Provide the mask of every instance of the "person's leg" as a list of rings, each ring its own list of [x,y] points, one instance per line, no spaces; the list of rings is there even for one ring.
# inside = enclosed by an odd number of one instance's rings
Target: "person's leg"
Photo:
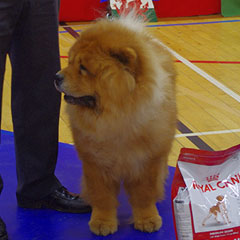
[[[18,200],[25,199],[23,200],[41,199],[52,193],[57,188],[61,186],[54,174],[56,164],[58,149],[58,127],[60,103],[60,94],[55,90],[53,82],[55,73],[60,69],[60,65],[58,43],[58,0],[26,0],[15,32],[13,41],[10,52],[10,57],[12,65],[12,110],[14,130],[16,155],[17,175],[18,180],[17,195]]]
[[[18,183],[17,194],[18,202],[19,206],[35,208],[50,208],[61,211],[78,213],[91,211],[91,207],[84,202],[81,198],[68,192],[59,182],[54,174],[56,163],[58,148],[58,126],[60,102],[60,94],[54,89],[53,80],[55,73],[60,69],[58,46],[58,12],[59,4],[58,0],[0,0],[0,101],[1,99],[6,57],[9,52],[12,65],[12,111],[15,136]],[[5,225],[1,220],[0,225],[5,227]]]
[[[20,10],[22,5],[23,0],[0,0],[0,139],[1,137],[1,117],[2,99],[3,81],[4,77],[6,60],[6,56],[10,48],[11,40],[11,39],[18,16]],[[7,240],[8,236],[6,230],[6,226],[0,216],[0,239],[3,240]],[[1,194],[3,187],[3,181],[1,175],[0,176],[0,194]]]
[[[65,212],[73,212],[78,213],[91,211],[91,207],[87,204],[79,197],[70,193],[61,184],[56,177],[54,173],[56,165],[58,150],[58,131],[60,104],[61,97],[54,87],[54,78],[56,73],[60,68],[59,45],[58,40],[58,14],[59,4],[58,0],[24,0],[24,6],[14,34],[10,52],[10,57],[12,65],[12,111],[15,141],[17,176],[18,181],[17,194],[18,206],[28,208],[49,208]]]
[[[24,0],[0,0],[0,130],[1,128],[1,116],[2,98],[3,82],[5,70],[6,56],[10,48],[11,40],[14,29],[23,1]],[[0,137],[1,135],[1,130],[0,132]]]
[[[3,41],[3,37],[0,36],[0,144],[1,142],[1,121],[2,105],[2,99],[3,83],[4,75],[5,71],[6,57],[6,49],[1,48],[1,45],[4,40],[5,43],[5,38]],[[0,27],[0,32],[1,30],[1,25]],[[0,20],[1,22],[1,17]],[[0,14],[1,16],[1,12]]]
[[[0,35],[0,143],[1,141],[1,119],[2,97],[2,93],[3,81],[5,69],[6,55],[6,49],[4,49],[1,45],[2,42],[5,42],[6,37],[4,37],[4,38]],[[0,216],[0,240],[2,235],[3,236],[6,235],[6,228],[5,224],[1,218]],[[0,176],[0,196],[3,188],[3,181],[1,175]],[[2,29],[1,22],[1,2],[0,5],[0,33],[1,35],[1,27]],[[6,42],[5,45],[6,46],[7,46]]]

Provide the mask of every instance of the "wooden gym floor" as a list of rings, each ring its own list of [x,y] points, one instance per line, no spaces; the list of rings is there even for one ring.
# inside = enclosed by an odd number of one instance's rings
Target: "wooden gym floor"
[[[175,166],[181,148],[185,147],[190,148],[198,148],[208,150],[222,150],[240,143],[240,43],[240,17],[224,18],[218,15],[210,16],[186,18],[174,19],[161,19],[156,23],[149,23],[148,29],[153,34],[165,45],[169,48],[173,55],[178,74],[177,81],[177,91],[178,123],[176,136],[171,154],[169,158],[169,166]],[[69,48],[83,29],[87,28],[90,23],[68,23],[59,27],[61,61],[62,67],[66,66],[68,61],[67,56]],[[8,62],[5,76],[3,102],[2,130],[12,131],[10,104],[11,71],[9,62]],[[68,124],[67,116],[64,112],[65,102],[62,101],[60,124],[60,142],[67,143],[72,143],[72,139]]]

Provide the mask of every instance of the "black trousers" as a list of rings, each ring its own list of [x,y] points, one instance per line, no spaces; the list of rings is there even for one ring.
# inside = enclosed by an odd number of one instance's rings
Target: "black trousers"
[[[12,86],[11,103],[15,142],[16,158],[17,178],[18,182],[17,191],[17,198],[34,200],[43,198],[60,186],[60,183],[54,174],[56,164],[58,149],[58,130],[60,103],[60,95],[56,90],[53,83],[53,79],[55,74],[60,68],[58,36],[58,14],[59,4],[58,0],[0,0],[0,99],[2,99],[2,89],[5,69],[6,57],[8,53],[10,58],[12,69]]]

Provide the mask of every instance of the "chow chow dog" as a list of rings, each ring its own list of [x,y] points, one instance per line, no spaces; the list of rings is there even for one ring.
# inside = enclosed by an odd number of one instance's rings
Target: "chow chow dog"
[[[68,66],[57,73],[55,83],[57,89],[64,94],[65,99],[75,146],[83,166],[82,189],[83,197],[92,205],[92,212],[89,224],[91,231],[98,235],[107,235],[116,232],[118,227],[117,214],[117,197],[121,183],[125,187],[132,208],[134,225],[136,229],[147,232],[158,231],[163,223],[156,207],[156,202],[164,197],[164,184],[168,171],[167,162],[175,132],[176,118],[175,89],[175,73],[171,57],[167,51],[159,44],[158,40],[151,36],[142,22],[130,14],[114,20],[101,19],[82,32],[80,36],[69,51],[69,61]]]

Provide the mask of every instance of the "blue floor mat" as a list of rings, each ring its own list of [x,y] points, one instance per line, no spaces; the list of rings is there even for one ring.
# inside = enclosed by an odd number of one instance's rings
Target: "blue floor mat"
[[[119,198],[120,205],[118,210],[118,214],[120,225],[117,233],[106,237],[97,236],[90,232],[88,226],[88,222],[90,218],[90,214],[78,214],[62,213],[51,210],[28,210],[17,207],[15,192],[17,183],[16,176],[13,133],[2,130],[2,142],[0,145],[0,172],[4,181],[4,188],[0,198],[0,215],[6,223],[9,236],[9,240],[95,240],[100,239],[113,240],[175,240],[173,222],[171,208],[171,184],[174,174],[175,168],[169,166],[169,175],[166,186],[166,199],[157,205],[163,220],[163,226],[158,232],[152,233],[143,233],[134,229],[132,224],[128,224],[131,217],[131,209],[125,194],[121,191]],[[73,146],[67,144],[59,143],[59,157],[56,170],[56,175],[63,185],[73,192],[80,192],[79,186],[81,175],[81,163],[78,159]]]

